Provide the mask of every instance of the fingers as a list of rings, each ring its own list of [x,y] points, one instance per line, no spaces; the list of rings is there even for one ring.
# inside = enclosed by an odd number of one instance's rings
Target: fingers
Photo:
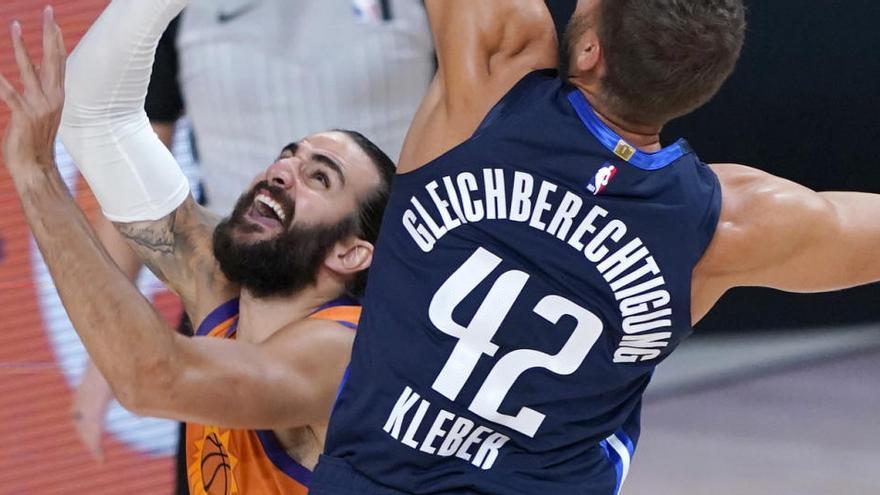
[[[66,51],[61,31],[54,18],[54,12],[51,6],[47,6],[44,10],[43,17],[43,56],[40,68],[40,79],[43,93],[50,99],[63,98],[63,91]]]
[[[43,59],[38,73],[34,66],[23,39],[21,26],[17,20],[10,25],[10,33],[15,61],[19,71],[24,90],[20,94],[9,81],[0,74],[0,99],[13,111],[28,107],[49,110],[59,107],[63,103],[64,92],[63,92],[66,52],[62,33],[54,18],[54,10],[47,6],[43,14]]]
[[[22,36],[22,29],[19,21],[14,21],[10,28],[14,57],[19,70],[24,89],[24,96],[33,102],[45,100],[40,83],[28,52],[25,46]]]

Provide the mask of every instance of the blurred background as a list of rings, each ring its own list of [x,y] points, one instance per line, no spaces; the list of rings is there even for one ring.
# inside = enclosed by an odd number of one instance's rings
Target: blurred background
[[[675,356],[661,366],[645,399],[642,440],[623,492],[629,495],[702,494],[880,494],[880,287],[875,286],[827,295],[791,295],[760,289],[739,289],[728,294]],[[685,136],[706,162],[729,161],[756,166],[819,190],[858,190],[880,192],[880,161],[875,150],[880,143],[878,79],[880,75],[880,3],[865,0],[749,1],[750,25],[745,51],[737,72],[715,100],[701,110],[667,127],[664,142]],[[71,417],[73,397],[87,362],[30,237],[6,171],[0,168],[0,446],[0,494],[160,494],[173,493],[176,426],[167,422],[132,417],[116,406],[109,407],[102,439],[105,462],[98,464],[80,440]],[[103,0],[56,1],[55,11],[71,49],[107,2]],[[39,55],[40,0],[1,0],[0,25],[21,19],[32,54]],[[146,294],[175,325],[181,310],[173,295],[147,276],[139,282]],[[95,217],[96,206],[81,178],[68,165],[64,175],[83,208]],[[15,75],[8,37],[0,35],[0,72]],[[362,1],[324,0],[349,13]],[[0,127],[5,127],[6,114],[0,111]]]

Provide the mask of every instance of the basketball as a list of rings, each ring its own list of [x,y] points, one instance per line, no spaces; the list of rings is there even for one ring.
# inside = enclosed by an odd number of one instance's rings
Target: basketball
[[[216,433],[212,433],[205,438],[202,452],[201,467],[202,482],[205,493],[220,495],[229,493],[231,477],[231,467],[229,463],[229,457],[222,443]]]

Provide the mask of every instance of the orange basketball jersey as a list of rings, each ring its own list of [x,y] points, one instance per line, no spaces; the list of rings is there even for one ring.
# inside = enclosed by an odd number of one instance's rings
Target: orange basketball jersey
[[[273,432],[269,430],[238,430],[188,423],[186,427],[186,451],[190,491],[191,495],[270,495],[274,494],[303,495],[307,493],[312,473],[287,454]],[[196,332],[196,337],[235,338],[239,310],[238,299],[223,304],[208,315]],[[353,329],[357,326],[362,308],[353,299],[343,298],[331,302],[318,309],[310,318],[333,320]]]

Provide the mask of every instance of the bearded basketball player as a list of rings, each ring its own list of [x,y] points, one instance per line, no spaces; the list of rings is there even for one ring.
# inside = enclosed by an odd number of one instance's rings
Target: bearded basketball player
[[[12,44],[25,90],[19,93],[0,75],[0,96],[12,113],[3,147],[4,157],[34,234],[73,323],[90,354],[124,406],[138,413],[187,421],[188,482],[192,494],[305,494],[323,442],[327,419],[348,361],[360,308],[355,298],[362,293],[394,167],[390,159],[363,136],[350,130],[314,134],[280,149],[277,160],[254,180],[229,217],[219,222],[190,198],[178,166],[150,129],[142,108],[154,49],[162,31],[185,1],[114,0],[89,32],[72,58],[67,81],[72,103],[64,112],[66,145],[81,167],[104,210],[135,247],[141,259],[181,296],[199,336],[212,338],[183,338],[171,329],[110,260],[67,192],[53,162],[52,149],[64,99],[65,48],[50,8],[44,13],[44,57],[37,71],[26,53],[18,23],[12,25]]]

